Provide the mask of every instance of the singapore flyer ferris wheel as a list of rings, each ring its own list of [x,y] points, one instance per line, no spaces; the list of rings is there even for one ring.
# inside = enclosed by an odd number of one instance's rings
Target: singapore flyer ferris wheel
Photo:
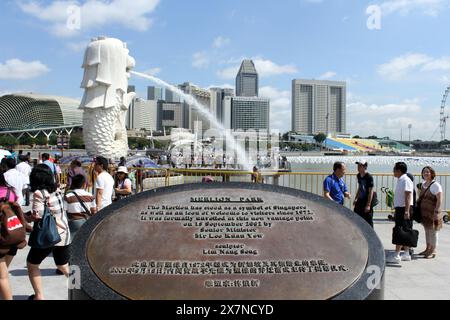
[[[448,113],[448,108],[450,108],[450,102],[449,98],[450,90],[450,85],[446,90],[443,97],[441,106],[440,119],[440,123],[441,141],[444,141],[446,138],[446,127],[448,119],[450,118]]]

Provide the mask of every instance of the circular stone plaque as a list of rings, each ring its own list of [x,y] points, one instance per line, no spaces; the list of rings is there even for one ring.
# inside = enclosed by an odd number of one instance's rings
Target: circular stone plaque
[[[78,233],[73,244],[71,264],[80,267],[81,288],[69,291],[71,299],[228,300],[247,300],[356,299],[383,298],[384,250],[379,239],[369,225],[350,210],[315,195],[292,189],[267,185],[240,183],[210,183],[176,186],[146,192],[114,204],[89,220]]]

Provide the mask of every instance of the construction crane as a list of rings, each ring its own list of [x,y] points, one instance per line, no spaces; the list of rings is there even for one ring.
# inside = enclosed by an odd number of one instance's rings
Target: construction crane
[[[450,93],[450,85],[446,90],[443,97],[442,102],[440,116],[440,127],[441,137],[441,141],[444,141],[446,138],[446,126],[448,119],[450,119],[449,115],[447,114],[446,113],[447,100]]]

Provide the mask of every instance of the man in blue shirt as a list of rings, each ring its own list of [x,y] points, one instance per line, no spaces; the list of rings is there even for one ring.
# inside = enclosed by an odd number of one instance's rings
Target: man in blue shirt
[[[42,163],[47,165],[51,170],[54,175],[58,174],[57,173],[56,169],[56,165],[52,162],[50,160],[50,155],[48,153],[44,153],[41,155]]]
[[[324,187],[323,185],[324,192],[324,197],[330,200],[338,203],[343,205],[345,198],[350,198],[351,196],[345,183],[343,179],[346,172],[346,167],[344,163],[340,162],[336,162],[333,167],[333,174],[329,176],[324,180]]]

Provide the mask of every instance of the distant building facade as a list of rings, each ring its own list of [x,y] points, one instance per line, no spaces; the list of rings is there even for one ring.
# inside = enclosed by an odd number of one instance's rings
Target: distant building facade
[[[183,101],[184,109],[184,123],[183,128],[194,130],[196,121],[201,121],[203,131],[207,130],[211,127],[210,122],[206,117],[193,106]],[[206,110],[210,111],[211,103],[211,93],[209,90],[201,88],[190,83],[186,82],[178,86],[182,91],[194,97]]]
[[[292,82],[292,131],[304,134],[316,134],[320,133],[331,134],[341,134],[346,133],[346,82],[295,79]]]
[[[165,89],[165,98],[163,100],[167,102],[177,102],[175,103],[181,102],[181,100],[179,96],[175,93],[169,89]]]
[[[184,122],[184,107],[182,103],[176,102],[172,102],[158,101],[157,123],[157,127],[159,131],[169,131],[173,128],[183,128]]]
[[[234,95],[234,89],[228,88],[212,88],[210,89],[211,93],[211,105],[210,109],[212,113],[216,116],[216,118],[219,122],[220,123],[224,123],[225,118],[224,107],[224,101],[225,97],[233,97]]]
[[[257,97],[259,94],[259,79],[254,62],[248,59],[244,59],[242,63],[236,78],[236,95],[246,97]]]
[[[157,112],[158,102],[155,100],[150,100],[136,99],[134,103],[134,112],[133,125],[131,129],[139,130],[143,129],[149,131],[157,131]]]
[[[224,116],[224,125],[227,129],[238,130],[270,130],[270,100],[256,97],[225,97],[223,104]]]
[[[1,112],[0,123],[0,130],[23,130],[54,127],[65,126],[82,126],[82,110],[78,109],[80,104],[79,100],[69,98],[31,93],[16,93],[14,94],[8,94],[0,97],[0,108]]]
[[[147,100],[163,100],[163,89],[161,88],[156,87],[152,86],[149,86],[147,89]]]

